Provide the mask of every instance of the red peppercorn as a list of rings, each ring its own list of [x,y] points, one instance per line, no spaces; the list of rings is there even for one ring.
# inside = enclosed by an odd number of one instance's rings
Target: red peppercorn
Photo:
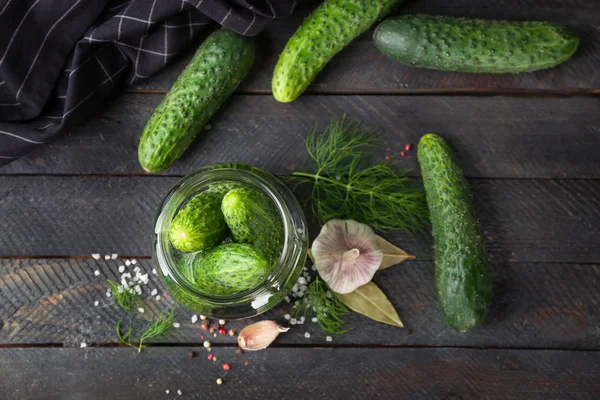
[[[209,354],[208,356],[208,360],[211,360],[212,361],[214,357],[214,355],[213,354]]]
[[[386,147],[386,151],[388,151],[388,152],[392,149],[388,147],[387,149]]]
[[[406,150],[405,152],[404,150],[400,152],[400,154],[403,158],[406,157],[407,153],[406,155]]]
[[[223,370],[228,371],[230,370],[231,366],[229,364],[225,363],[223,365]]]
[[[207,330],[209,329],[208,325],[201,325],[201,329],[206,331]]]
[[[413,145],[409,143],[405,145],[406,152],[407,151],[411,151],[413,146]]]
[[[213,334],[218,330],[214,327],[211,327],[209,330],[210,333]]]
[[[222,335],[226,335],[228,333],[227,330],[228,329],[222,328],[219,329],[219,334]]]
[[[249,365],[249,362],[247,361],[245,361],[244,365],[247,366]]]
[[[386,154],[385,159],[389,161],[390,159],[391,161],[391,158],[388,154],[387,156]]]

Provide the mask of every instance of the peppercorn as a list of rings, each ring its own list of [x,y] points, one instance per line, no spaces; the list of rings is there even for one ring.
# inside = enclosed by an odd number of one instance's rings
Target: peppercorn
[[[405,150],[407,151],[411,151],[413,147],[413,145],[409,143],[405,145]]]
[[[223,370],[228,371],[232,368],[231,367],[229,364],[225,363],[224,363],[222,367],[223,367]]]
[[[219,334],[221,335],[225,335],[227,334],[227,330],[224,328],[220,328],[219,330]]]
[[[211,360],[212,361],[214,357],[214,356],[212,353],[208,355],[208,360]]]
[[[406,157],[407,154],[405,150],[404,150],[400,152],[400,154],[403,158]]]
[[[193,351],[190,351],[188,354],[189,358],[191,359],[196,357],[197,355],[197,353]]]

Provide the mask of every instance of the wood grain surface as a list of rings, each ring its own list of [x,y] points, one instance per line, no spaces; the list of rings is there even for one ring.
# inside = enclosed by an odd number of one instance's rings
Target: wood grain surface
[[[208,362],[204,349],[184,347],[180,348],[155,348],[137,355],[130,348],[104,349],[99,348],[77,349],[48,348],[4,349],[0,362],[0,392],[12,398],[43,399],[130,399],[220,398],[237,399],[258,398],[268,400],[309,398],[314,399],[439,399],[452,400],[499,399],[594,399],[600,391],[600,355],[596,352],[498,350],[440,349],[314,349],[308,348],[274,349],[237,356],[232,348],[214,350],[220,359],[217,363]],[[226,375],[221,368],[221,362],[231,362],[231,369]],[[190,360],[188,356],[189,351],[197,351],[199,356]],[[223,377],[224,385],[216,385],[216,377]]]
[[[365,129],[377,130],[383,136],[380,145],[373,150],[373,159],[382,160],[389,154],[401,168],[413,170],[412,175],[419,175],[415,151],[403,160],[399,154],[406,143],[416,143],[423,134],[433,132],[441,134],[454,145],[462,159],[466,175],[470,177],[523,178],[600,178],[600,98],[455,97],[451,96],[304,96],[291,105],[278,103],[270,96],[240,96],[234,97],[210,123],[210,129],[201,133],[195,142],[179,161],[160,174],[184,175],[202,166],[217,162],[232,161],[250,163],[276,174],[285,174],[310,167],[303,139],[316,127],[322,131],[332,119],[346,117],[348,121],[361,122]],[[84,123],[64,137],[1,169],[0,174],[144,174],[137,160],[137,145],[144,125],[163,96],[159,95],[125,95],[120,97],[104,111]]]
[[[132,256],[151,256],[150,249],[153,219],[161,201],[178,177],[76,177],[2,176],[0,180],[0,211],[4,227],[0,231],[0,257],[87,255],[98,252],[112,252]],[[597,238],[600,234],[600,180],[550,180],[472,179],[471,184],[484,235],[491,258],[504,261],[541,262],[600,263],[600,254],[597,250]],[[386,235],[388,239],[421,259],[431,260],[431,239],[427,236],[397,232]]]
[[[539,0],[533,1],[511,0],[489,0],[482,6],[470,0],[409,0],[394,13],[423,13],[492,19],[556,21],[573,27],[581,38],[580,48],[570,61],[553,69],[523,74],[472,74],[435,71],[415,68],[399,64],[383,56],[373,45],[372,30],[367,31],[333,59],[318,76],[308,90],[309,93],[340,94],[368,93],[373,94],[397,94],[427,92],[485,92],[494,91],[516,93],[520,91],[570,93],[588,93],[600,91],[600,73],[597,67],[600,62],[600,31],[597,24],[600,19],[600,3],[595,0]],[[258,49],[261,54],[254,69],[241,88],[244,93],[269,93],[271,89],[271,76],[278,57],[286,42],[311,10],[313,5],[301,6],[292,17],[273,22],[257,39]],[[177,76],[189,62],[200,42],[197,43],[176,62],[155,77],[128,89],[132,91],[157,91],[164,92],[169,89]]]
[[[600,315],[597,305],[600,298],[600,265],[492,262],[494,300],[489,316],[482,327],[468,334],[458,333],[447,327],[439,314],[433,281],[434,265],[429,261],[411,261],[378,273],[375,279],[399,313],[407,329],[402,329],[377,323],[356,314],[349,315],[346,319],[350,332],[345,335],[334,335],[332,342],[327,342],[318,324],[307,321],[302,325],[297,325],[278,339],[277,345],[336,346],[342,345],[495,347],[575,349],[600,350]],[[24,259],[0,259],[0,345],[39,344],[79,347],[81,341],[94,346],[118,343],[114,328],[119,318],[128,321],[127,315],[118,308],[113,298],[106,298],[107,279],[119,280],[118,266],[125,261],[96,261],[89,258],[40,260]],[[158,339],[159,343],[202,345],[202,335],[216,343],[234,345],[237,338],[226,335],[213,338],[201,329],[201,323],[191,323],[192,312],[176,304],[151,272],[154,266],[151,260],[140,260],[137,265],[151,275],[151,282],[144,287],[143,314],[136,313],[135,322],[141,327],[162,310],[176,308],[175,320],[181,324],[180,329],[171,329],[165,337]],[[293,312],[291,304],[284,303],[274,310],[252,320],[274,319],[285,325],[284,314]],[[230,321],[226,327],[239,331],[250,321]],[[161,298],[157,300],[150,293],[156,289]],[[309,339],[304,337],[305,332],[312,334]]]

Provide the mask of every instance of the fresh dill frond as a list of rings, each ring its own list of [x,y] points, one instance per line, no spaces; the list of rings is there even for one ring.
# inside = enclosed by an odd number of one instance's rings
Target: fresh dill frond
[[[134,329],[131,322],[127,330],[123,334],[121,331],[121,319],[116,323],[115,328],[117,336],[121,343],[133,348],[137,349],[138,353],[145,347],[143,343],[146,340],[155,338],[161,335],[172,326],[172,321],[174,313],[174,309],[171,309],[170,312],[161,312],[157,319],[152,322],[152,323],[141,335],[138,343],[134,345],[133,337]]]
[[[310,315],[316,316],[318,323],[325,334],[344,334],[349,331],[343,327],[345,322],[341,317],[349,313],[349,309],[330,290],[327,284],[317,277],[314,281],[309,284],[303,298],[298,305],[295,313],[296,317],[303,316],[306,318]]]
[[[115,297],[117,302],[121,308],[130,313],[134,306],[138,304],[139,302],[138,296],[131,290],[120,285],[116,282],[108,279],[108,283],[111,285],[112,293]]]
[[[131,336],[133,332],[133,328],[131,322],[128,329],[123,335],[121,332],[121,320],[119,320],[116,324],[115,328],[117,335],[118,339],[124,344],[131,347],[136,348],[138,347],[134,345],[131,342]]]
[[[382,162],[369,166],[363,167],[369,156],[364,151],[376,143],[378,136],[372,132],[360,130],[357,125],[340,120],[332,122],[324,132],[318,135],[315,130],[306,140],[307,151],[316,164],[315,173],[296,172],[287,177],[298,185],[312,183],[312,192],[308,200],[311,204],[313,214],[321,224],[333,219],[352,219],[367,224],[380,231],[386,231],[395,229],[418,230],[428,221],[428,210],[423,189],[415,187],[405,171],[396,171],[389,162]]]
[[[151,324],[141,336],[139,342],[138,348],[138,352],[141,352],[142,348],[144,348],[143,342],[148,339],[152,339],[160,336],[168,329],[172,326],[172,321],[174,313],[174,308],[169,312],[161,312],[157,319]]]

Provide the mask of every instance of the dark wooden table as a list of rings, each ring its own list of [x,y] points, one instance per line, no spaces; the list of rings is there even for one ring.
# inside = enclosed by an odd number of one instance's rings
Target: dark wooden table
[[[303,97],[291,104],[278,104],[270,94],[270,77],[279,51],[309,10],[300,8],[294,17],[274,23],[259,37],[260,61],[245,84],[211,123],[211,127],[173,167],[158,175],[146,175],[137,163],[137,142],[146,120],[192,55],[191,51],[156,77],[128,90],[68,135],[0,170],[0,399],[149,399],[178,398],[178,388],[185,398],[342,399],[382,398],[393,399],[600,399],[600,3],[596,0],[417,0],[406,6],[403,11],[497,18],[554,20],[572,25],[582,37],[581,49],[570,62],[551,70],[521,75],[473,75],[420,70],[395,64],[378,53],[367,32],[331,62]],[[161,301],[149,296],[144,305],[148,320],[162,309],[174,307],[180,325],[140,354],[118,344],[113,325],[123,315],[106,295],[107,279],[116,279],[122,259],[136,258],[146,272],[152,269],[150,246],[151,224],[160,199],[181,176],[201,166],[220,161],[246,162],[280,175],[308,166],[302,140],[316,124],[320,127],[342,114],[383,132],[382,159],[388,146],[404,168],[414,168],[413,176],[419,175],[414,153],[404,160],[397,156],[402,146],[430,131],[444,135],[458,149],[474,193],[492,264],[495,294],[490,316],[482,328],[466,335],[452,331],[440,320],[434,291],[431,237],[395,233],[386,236],[419,259],[382,272],[375,278],[399,312],[411,332],[375,323],[355,314],[348,319],[352,332],[328,342],[314,323],[297,326],[266,351],[235,355],[235,337],[215,338],[214,353],[233,366],[226,376],[218,364],[208,361],[202,347],[200,323],[191,324],[192,313],[174,303],[153,275],[145,293],[157,288]],[[120,260],[93,260],[91,253],[119,253]],[[265,316],[282,320],[288,310],[284,305]],[[228,325],[239,330],[246,322],[235,322]],[[214,380],[223,375],[226,383],[219,387]],[[197,359],[187,357],[191,350],[199,351]]]

